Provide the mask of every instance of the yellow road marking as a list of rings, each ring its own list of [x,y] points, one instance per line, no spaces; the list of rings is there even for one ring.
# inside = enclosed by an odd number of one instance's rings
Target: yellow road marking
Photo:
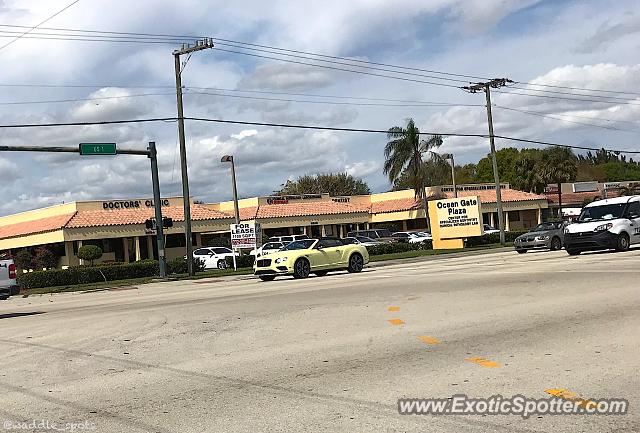
[[[400,307],[396,306],[389,306],[388,309],[389,312],[396,312],[400,310]]]
[[[393,325],[403,325],[406,323],[401,319],[391,319],[387,321]]]
[[[500,364],[494,361],[493,361],[478,357],[473,357],[475,358],[467,358],[464,360],[475,363],[484,367],[491,368],[499,368]]]
[[[596,405],[596,403],[588,399],[583,398],[578,394],[568,390],[564,389],[546,389],[545,392],[556,397],[571,401],[578,403],[578,405],[582,407],[586,407],[590,405]]]
[[[439,339],[429,336],[418,336],[417,338],[424,343],[431,345],[435,345],[440,343],[441,342]]]

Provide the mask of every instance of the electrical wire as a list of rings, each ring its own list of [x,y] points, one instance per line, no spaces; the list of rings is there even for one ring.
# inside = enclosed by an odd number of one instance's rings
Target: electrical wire
[[[84,98],[77,98],[54,100],[44,100],[22,101],[6,101],[4,102],[0,101],[0,106],[23,105],[41,104],[62,103],[82,102],[87,101],[95,101],[116,99],[129,98],[141,97],[158,96],[164,96],[175,95],[175,93],[148,93],[144,94],[138,94],[115,96],[102,97]]]
[[[1,50],[14,43],[18,40],[25,36],[29,33],[36,29],[43,24],[49,21],[60,14],[68,9],[80,1],[81,0],[74,0],[74,1],[52,15],[51,15],[44,20],[32,27],[16,37],[12,40],[1,46],[0,45],[0,50]]]
[[[313,125],[291,124],[264,122],[243,121],[237,120],[191,117],[184,117],[184,120],[202,122],[256,126],[277,127],[299,129],[331,131],[345,132],[376,133],[387,134],[389,130],[333,127]],[[0,129],[44,127],[83,126],[117,124],[126,124],[175,121],[179,119],[172,117],[166,117],[164,118],[155,118],[83,122],[49,123],[33,124],[8,124],[0,125]],[[534,144],[540,144],[550,146],[564,147],[574,149],[598,151],[596,150],[602,150],[610,152],[629,154],[640,154],[640,151],[605,149],[551,142],[498,135],[494,135],[494,138],[505,140]],[[488,138],[490,136],[486,134],[454,133],[432,132],[419,132],[420,135],[430,136],[437,135],[445,137]]]

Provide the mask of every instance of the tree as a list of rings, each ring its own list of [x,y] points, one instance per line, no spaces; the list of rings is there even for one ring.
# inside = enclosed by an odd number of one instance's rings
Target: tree
[[[57,267],[58,261],[58,257],[53,254],[50,250],[43,246],[36,249],[34,257],[34,261],[37,267],[41,269],[49,269]]]
[[[522,190],[539,194],[544,191],[546,184],[539,174],[543,151],[536,149],[523,149],[518,156],[514,170],[514,178],[512,181],[512,186],[516,189]]]
[[[451,183],[451,173],[450,164],[443,158],[437,154],[431,154],[430,158],[422,162],[420,169],[425,186],[434,185],[441,185]],[[399,177],[394,181],[393,190],[413,189],[413,185],[411,179],[411,173],[409,169],[405,168]]]
[[[520,155],[520,151],[515,148],[510,147],[501,149],[496,152],[496,157],[500,182],[516,183],[517,177],[515,170],[519,160]],[[494,177],[491,153],[480,160],[477,165],[477,180],[481,182],[494,182]]]
[[[557,184],[558,189],[559,217],[562,218],[562,197],[561,184],[565,182],[573,182],[577,175],[577,158],[570,148],[556,146],[544,150],[540,161],[538,173],[540,180],[548,184]]]
[[[277,192],[280,195],[315,194],[328,193],[332,196],[365,195],[370,194],[370,188],[364,181],[346,173],[331,173],[327,174],[307,175],[299,177],[294,181],[288,181],[281,190]]]
[[[102,249],[100,247],[93,245],[85,245],[80,247],[77,255],[79,259],[90,261],[90,265],[93,266],[93,261],[101,258],[103,253]]]
[[[17,267],[22,270],[27,270],[33,268],[33,257],[31,253],[27,249],[23,249],[16,254],[14,258],[14,262]]]
[[[433,149],[439,147],[442,143],[442,137],[437,135],[432,136],[427,140],[421,140],[419,128],[415,124],[412,118],[408,118],[405,127],[395,126],[389,129],[387,135],[389,140],[386,145],[384,151],[385,161],[383,170],[393,185],[406,169],[407,183],[414,189],[415,199],[421,199],[428,225],[429,218],[425,190],[428,174],[423,163],[423,155]]]

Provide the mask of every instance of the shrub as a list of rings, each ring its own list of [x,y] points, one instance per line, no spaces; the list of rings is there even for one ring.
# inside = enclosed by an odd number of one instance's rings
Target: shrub
[[[500,243],[500,233],[492,233],[476,237],[472,237],[468,238],[465,244],[468,247],[487,245]],[[505,242],[514,242],[516,238],[527,231],[510,231],[505,233]]]
[[[84,260],[90,261],[91,266],[93,266],[93,261],[101,258],[103,253],[102,249],[100,247],[93,245],[85,245],[80,247],[77,254],[78,258]]]
[[[50,250],[45,247],[40,247],[35,251],[34,262],[37,268],[42,269],[47,269],[56,268],[58,264],[58,257],[53,254]]]
[[[236,264],[237,268],[249,268],[253,266],[255,260],[255,256],[249,255],[245,255],[236,257]],[[233,268],[233,259],[231,256],[226,258],[227,267]]]
[[[431,240],[426,240],[419,243],[409,244],[411,243],[383,243],[373,246],[366,247],[370,255],[377,255],[397,253],[409,251],[423,250],[427,250],[432,249],[432,244]]]
[[[79,266],[66,269],[55,269],[19,274],[17,281],[20,287],[28,289],[58,286],[68,286],[108,281],[147,277],[158,275],[159,271],[158,262],[153,260],[147,260],[126,264],[103,266]]]
[[[183,257],[179,257],[174,259],[167,262],[167,274],[183,274],[188,273],[188,265],[187,260]],[[203,261],[199,259],[195,258],[193,260],[194,272],[201,272],[205,269]]]
[[[33,259],[32,254],[27,250],[25,249],[20,251],[16,254],[14,258],[14,262],[19,269],[23,270],[27,270],[33,268]]]

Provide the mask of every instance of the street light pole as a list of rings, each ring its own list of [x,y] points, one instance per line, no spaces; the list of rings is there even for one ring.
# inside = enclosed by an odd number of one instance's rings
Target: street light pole
[[[182,70],[182,66],[180,56],[184,54],[188,54],[205,49],[213,48],[213,43],[209,38],[197,41],[192,47],[184,43],[181,49],[173,51],[175,72],[177,105],[180,157],[182,184],[186,249],[188,272],[190,276],[194,276],[193,257],[192,226],[191,221],[190,202],[190,198],[187,167],[186,144],[184,126],[183,100],[181,76]]]
[[[221,162],[231,162],[232,186],[234,205],[234,210],[235,224],[240,224],[239,208],[238,203],[237,187],[235,171],[235,166],[234,159],[232,155],[226,155],[221,158]],[[233,258],[234,270],[237,270],[235,251],[231,251],[233,252]]]

